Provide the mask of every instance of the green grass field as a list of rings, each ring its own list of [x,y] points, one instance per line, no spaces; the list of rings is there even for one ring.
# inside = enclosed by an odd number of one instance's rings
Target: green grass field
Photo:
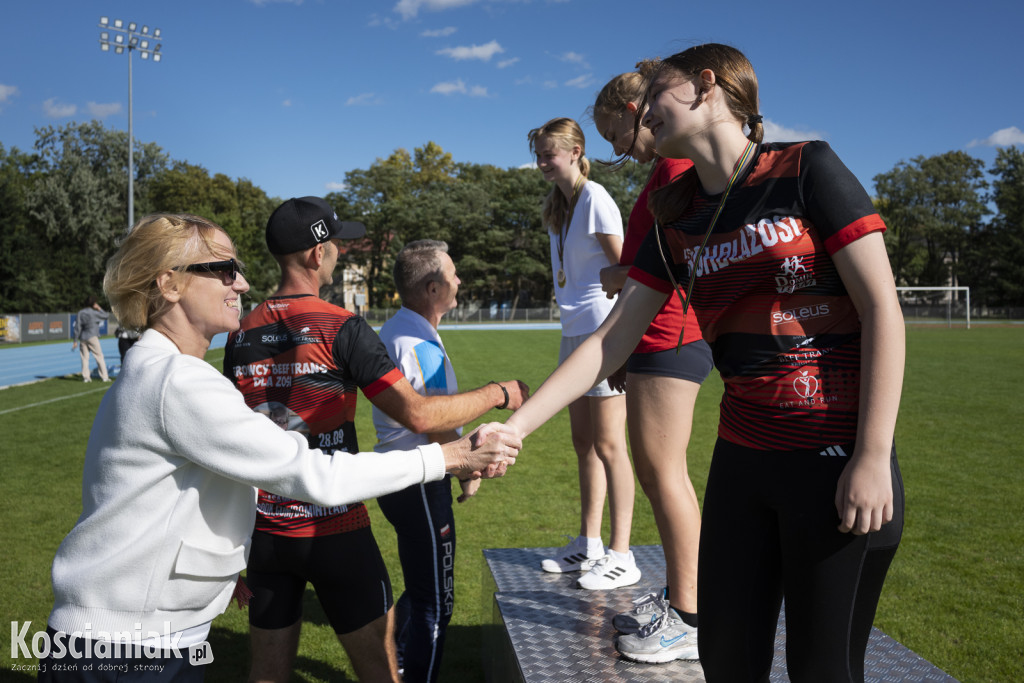
[[[906,530],[879,606],[876,626],[961,681],[1024,681],[1024,403],[1015,394],[1024,384],[1024,329],[978,326],[973,330],[913,327],[909,329],[907,374],[896,440],[907,493]],[[0,493],[6,502],[0,556],[0,611],[3,621],[33,622],[29,633],[43,630],[52,600],[48,571],[56,548],[80,513],[80,479],[86,438],[103,392],[69,379],[56,379],[0,391]],[[529,438],[517,464],[505,479],[485,482],[476,498],[456,508],[458,530],[456,609],[446,649],[442,681],[482,681],[480,658],[482,625],[490,621],[489,601],[482,594],[482,548],[554,546],[578,528],[578,488],[565,411]],[[442,333],[464,389],[492,380],[520,377],[536,388],[557,361],[558,331],[453,331]],[[293,681],[354,681],[346,659],[311,592],[307,591],[306,621]],[[208,670],[209,681],[245,681],[248,657],[246,614],[232,607],[214,622],[210,640],[215,660]],[[699,395],[688,466],[701,498],[715,433],[721,381],[713,374]],[[402,584],[393,531],[371,501],[375,532],[390,569],[396,597]],[[632,542],[639,545],[659,543],[650,508],[638,488]],[[12,658],[7,636],[0,643],[0,680],[30,681],[35,674],[14,672],[11,665],[33,663]],[[368,402],[361,400],[358,427],[364,450],[374,445]],[[213,351],[207,359],[219,368],[223,351]],[[509,414],[490,413],[489,420]]]

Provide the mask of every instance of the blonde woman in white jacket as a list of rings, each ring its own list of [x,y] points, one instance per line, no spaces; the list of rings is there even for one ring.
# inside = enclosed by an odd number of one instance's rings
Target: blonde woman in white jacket
[[[230,238],[218,225],[197,216],[164,214],[144,217],[131,231],[109,263],[103,287],[121,324],[146,330],[128,352],[120,376],[103,398],[91,431],[84,464],[81,516],[56,553],[52,573],[55,604],[47,622],[50,653],[40,661],[39,681],[112,680],[120,672],[151,667],[152,680],[202,680],[204,667],[188,662],[188,647],[205,642],[212,621],[230,603],[239,572],[244,569],[255,514],[256,487],[324,506],[340,506],[442,478],[448,472],[461,478],[501,476],[518,454],[519,440],[502,434],[480,442],[474,434],[443,446],[433,444],[404,452],[328,455],[308,448],[304,435],[282,430],[266,417],[249,409],[233,385],[203,359],[214,335],[239,328],[240,295],[250,288],[240,270]]]

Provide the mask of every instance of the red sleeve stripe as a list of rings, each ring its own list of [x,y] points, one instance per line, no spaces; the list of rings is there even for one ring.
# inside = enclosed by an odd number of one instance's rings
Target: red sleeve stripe
[[[795,178],[799,175],[803,149],[807,142],[786,147],[780,150],[770,150],[763,153],[761,158],[757,159],[755,167],[743,184],[748,187],[753,187],[770,178]]]
[[[663,293],[671,293],[673,290],[671,283],[656,277],[634,266],[628,272],[628,277],[646,286]]]
[[[366,398],[371,399],[384,390],[390,387],[405,377],[398,368],[393,368],[392,370],[369,385],[362,388],[363,393]]]
[[[826,249],[830,255],[869,233],[877,231],[885,231],[886,227],[880,216],[876,213],[856,220],[826,240],[825,245]]]

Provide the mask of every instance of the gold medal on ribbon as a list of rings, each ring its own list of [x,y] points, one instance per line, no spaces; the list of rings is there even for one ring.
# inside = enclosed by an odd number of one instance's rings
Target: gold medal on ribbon
[[[560,267],[557,274],[557,280],[559,287],[564,287],[566,283],[566,276],[564,270]]]

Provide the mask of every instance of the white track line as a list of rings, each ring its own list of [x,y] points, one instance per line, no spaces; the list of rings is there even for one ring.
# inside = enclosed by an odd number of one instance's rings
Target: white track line
[[[77,397],[99,392],[104,391],[110,387],[108,385],[103,387],[89,390],[66,396],[59,397],[39,402],[0,411],[0,415],[6,414],[22,410],[36,407],[55,402]]]

